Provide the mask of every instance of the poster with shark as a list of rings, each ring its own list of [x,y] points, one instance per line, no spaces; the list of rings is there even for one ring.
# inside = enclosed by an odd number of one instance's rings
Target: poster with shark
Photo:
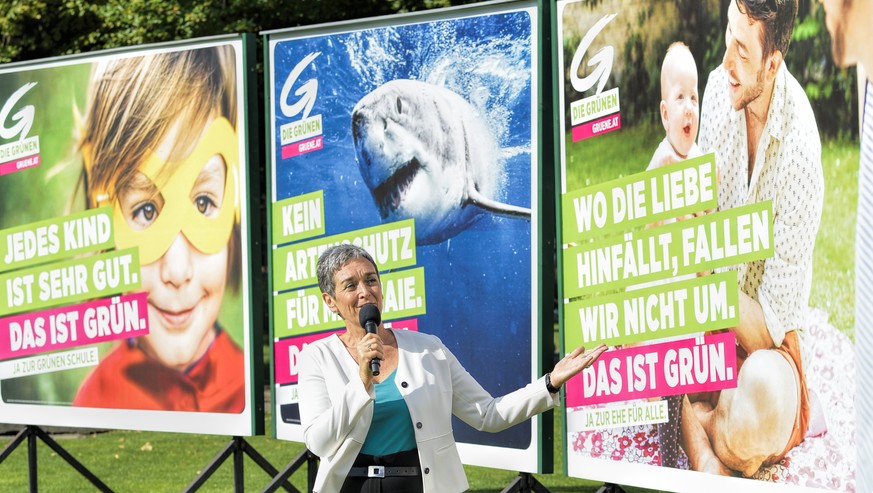
[[[537,10],[534,2],[501,2],[415,14],[267,33],[270,168],[268,194],[270,220],[274,428],[277,438],[302,441],[297,392],[297,355],[304,344],[345,329],[341,321],[324,308],[313,271],[319,253],[330,245],[347,241],[366,248],[379,264],[384,292],[383,320],[394,329],[417,330],[438,336],[477,380],[493,395],[501,395],[523,386],[541,375],[539,324],[542,312],[538,291],[539,262],[537,156],[538,61]],[[495,434],[478,432],[455,418],[454,431],[465,463],[529,471],[539,471],[540,418]]]

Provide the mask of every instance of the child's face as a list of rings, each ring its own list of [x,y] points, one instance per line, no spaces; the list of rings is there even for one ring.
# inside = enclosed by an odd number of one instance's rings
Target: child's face
[[[693,64],[693,59],[688,55],[692,63],[689,65],[678,60],[665,69],[670,71],[667,77],[669,83],[660,106],[662,121],[669,141],[677,153],[684,157],[688,155],[696,139],[699,123],[699,112],[696,68]]]
[[[219,153],[218,137],[235,139],[235,135],[221,135],[209,127],[213,121],[223,125],[227,122],[221,119],[208,121],[191,151],[182,153],[181,160],[172,155],[175,168],[167,178],[154,165],[163,168],[176,141],[180,123],[176,124],[155,151],[153,157],[141,166],[131,184],[118,193],[118,206],[127,225],[116,228],[140,243],[142,287],[148,292],[149,333],[138,341],[145,352],[167,366],[183,370],[205,354],[214,337],[213,325],[217,319],[227,282],[230,232],[233,225],[233,176],[223,156],[233,152]]]

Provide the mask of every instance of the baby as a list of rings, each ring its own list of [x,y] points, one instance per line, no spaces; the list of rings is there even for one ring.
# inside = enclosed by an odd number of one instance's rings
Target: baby
[[[681,42],[675,42],[669,46],[663,61],[660,80],[662,99],[659,106],[661,118],[666,134],[654,153],[647,168],[649,170],[699,156],[702,154],[695,142],[699,126],[698,74],[695,61],[687,45]],[[661,465],[667,467],[678,468],[679,450],[679,424],[681,419],[682,395],[675,395],[664,398],[667,402],[669,421],[658,425]],[[648,287],[667,282],[673,282],[694,278],[693,273],[664,280],[647,283],[635,288]],[[675,218],[651,224],[649,227],[675,222]]]
[[[653,155],[647,169],[652,169],[702,155],[695,142],[699,126],[698,75],[695,61],[687,45],[681,42],[675,42],[669,47],[663,60],[660,79],[661,89],[660,115],[666,134]]]

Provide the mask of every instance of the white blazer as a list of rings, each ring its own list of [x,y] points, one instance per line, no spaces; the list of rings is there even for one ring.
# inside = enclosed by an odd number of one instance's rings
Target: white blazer
[[[468,485],[452,432],[452,413],[479,431],[498,432],[559,404],[559,396],[548,393],[543,378],[502,397],[494,398],[469,374],[437,337],[410,331],[392,331],[397,339],[399,359],[395,377],[395,382],[408,407],[413,423],[421,467],[425,492],[459,492],[467,490]],[[366,391],[359,377],[359,366],[335,334],[307,346],[301,353],[299,378],[300,410],[306,447],[321,459],[314,487],[314,492],[335,492],[339,491],[367,436],[373,413],[375,393]]]

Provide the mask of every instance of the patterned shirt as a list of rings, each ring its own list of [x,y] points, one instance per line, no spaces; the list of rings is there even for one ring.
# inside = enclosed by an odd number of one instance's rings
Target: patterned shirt
[[[772,200],[774,249],[774,257],[735,266],[738,273],[738,283],[743,292],[760,303],[767,327],[775,346],[780,346],[787,331],[796,330],[802,336],[802,317],[807,308],[812,276],[812,253],[821,217],[824,189],[821,155],[821,144],[813,111],[801,86],[782,64],[777,74],[766,122],[758,146],[751,178],[748,171],[747,127],[744,110],[734,111],[730,101],[728,75],[721,65],[710,74],[703,100],[699,146],[706,152],[715,151],[719,170],[718,203],[721,210],[767,200]]]

